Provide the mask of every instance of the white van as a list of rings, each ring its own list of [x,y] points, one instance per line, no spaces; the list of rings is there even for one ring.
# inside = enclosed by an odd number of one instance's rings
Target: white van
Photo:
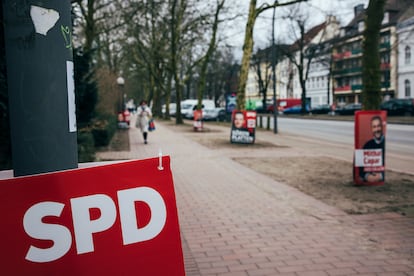
[[[176,103],[170,103],[169,106],[169,115],[174,117],[176,114]],[[166,104],[163,104],[162,107],[162,114],[165,114],[166,112]]]
[[[184,118],[189,119],[193,119],[193,112],[196,108],[197,106],[198,100],[194,99],[188,99],[181,102],[181,113]],[[214,109],[215,107],[214,101],[212,100],[204,100],[203,98],[202,103],[202,109]]]

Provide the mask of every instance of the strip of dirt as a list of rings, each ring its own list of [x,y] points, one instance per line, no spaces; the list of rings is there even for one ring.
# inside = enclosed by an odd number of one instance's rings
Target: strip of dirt
[[[262,158],[234,158],[234,160],[252,169],[269,176],[276,180],[287,184],[330,205],[341,209],[350,214],[359,214],[385,212],[392,211],[407,215],[414,215],[414,176],[390,171],[386,171],[386,181],[385,185],[379,186],[355,186],[352,179],[352,163],[327,157],[314,157],[306,156],[304,157]]]
[[[341,160],[323,156],[293,156],[273,157],[272,150],[280,150],[283,146],[258,139],[254,145],[230,144],[229,131],[222,131],[206,126],[202,133],[195,132],[188,124],[180,126],[172,126],[175,130],[186,132],[189,138],[213,150],[221,150],[225,149],[237,151],[243,150],[249,158],[241,157],[239,153],[234,155],[233,159],[241,164],[278,181],[294,187],[307,194],[324,202],[329,205],[334,206],[350,214],[365,214],[369,213],[394,212],[409,216],[414,218],[414,175],[399,173],[387,170],[385,177],[385,184],[381,186],[368,186],[354,185],[352,173],[352,163]],[[262,151],[266,150],[266,157],[261,156],[255,156],[255,151]]]

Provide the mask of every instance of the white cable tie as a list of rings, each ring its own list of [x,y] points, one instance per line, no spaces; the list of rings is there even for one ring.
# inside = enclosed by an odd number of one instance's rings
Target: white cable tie
[[[159,149],[159,155],[158,153],[159,159],[159,163],[158,170],[163,170],[164,169],[162,165],[162,151],[163,150]]]

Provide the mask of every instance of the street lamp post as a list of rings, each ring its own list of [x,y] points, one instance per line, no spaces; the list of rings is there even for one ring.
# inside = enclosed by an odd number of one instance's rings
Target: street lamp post
[[[124,78],[120,76],[121,77],[118,77],[116,81],[117,81],[118,87],[118,112],[123,112],[124,105],[123,100],[123,89],[125,82]]]
[[[276,90],[276,78],[275,67],[276,63],[275,48],[275,37],[274,33],[275,15],[276,8],[274,6],[273,10],[272,27],[272,70],[273,90],[273,123],[274,121],[273,129],[275,134],[279,133],[278,132],[277,118],[277,114],[278,110],[277,109]]]

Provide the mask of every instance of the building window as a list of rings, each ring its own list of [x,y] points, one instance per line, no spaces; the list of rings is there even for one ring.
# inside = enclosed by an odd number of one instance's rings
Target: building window
[[[409,80],[405,80],[405,97],[411,97],[411,85]]]
[[[390,56],[389,52],[384,52],[386,53],[381,54],[380,60],[381,58],[381,63],[389,64],[390,62]]]
[[[405,64],[411,64],[411,50],[410,46],[406,46],[405,51]]]
[[[387,32],[381,35],[382,44],[383,43],[389,43],[390,41],[390,34],[391,33]]]
[[[359,21],[358,24],[358,31],[360,32],[364,31],[365,27],[365,25],[364,21]]]
[[[385,12],[384,15],[383,19],[382,24],[388,24],[389,22],[389,12]]]

